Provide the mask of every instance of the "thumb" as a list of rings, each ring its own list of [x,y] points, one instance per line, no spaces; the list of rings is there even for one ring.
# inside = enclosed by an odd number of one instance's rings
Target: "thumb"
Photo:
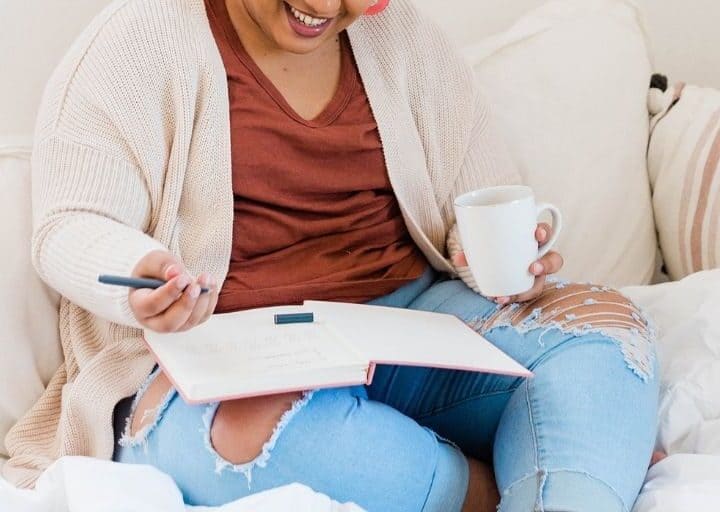
[[[185,273],[184,265],[171,253],[167,251],[156,250],[149,253],[142,258],[137,264],[132,273],[132,277],[142,277],[169,280],[178,275]]]

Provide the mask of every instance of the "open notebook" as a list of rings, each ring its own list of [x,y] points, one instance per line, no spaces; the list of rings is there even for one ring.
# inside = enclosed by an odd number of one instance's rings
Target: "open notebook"
[[[206,322],[186,332],[165,334],[145,330],[144,336],[155,358],[187,403],[203,403],[282,392],[371,383],[376,363],[456,369],[526,377],[532,375],[529,371],[506,355],[454,316],[443,314],[377,306],[317,301],[305,301],[303,306],[288,306],[264,308],[214,315]],[[314,323],[274,325],[275,313],[314,312]]]

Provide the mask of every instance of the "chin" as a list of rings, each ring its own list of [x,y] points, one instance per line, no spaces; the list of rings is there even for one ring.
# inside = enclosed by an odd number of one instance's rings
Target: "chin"
[[[275,43],[279,49],[296,54],[307,54],[316,50],[326,42],[330,38],[338,36],[334,32],[332,33],[325,34],[320,38],[301,38],[288,31],[283,30],[280,34],[276,33],[274,39]]]

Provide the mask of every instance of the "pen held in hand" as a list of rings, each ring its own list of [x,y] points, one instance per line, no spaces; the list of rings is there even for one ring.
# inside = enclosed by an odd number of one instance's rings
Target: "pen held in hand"
[[[156,289],[167,283],[166,281],[156,279],[142,278],[137,278],[109,275],[98,275],[98,281],[102,283],[111,285],[122,286],[139,289],[140,288]],[[201,289],[201,293],[207,293],[210,289],[202,287]]]

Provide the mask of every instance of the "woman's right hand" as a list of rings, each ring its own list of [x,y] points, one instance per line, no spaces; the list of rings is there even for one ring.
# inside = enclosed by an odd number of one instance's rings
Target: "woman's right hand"
[[[152,278],[168,281],[158,289],[130,289],[128,297],[131,310],[140,324],[144,327],[157,332],[165,333],[186,331],[206,321],[212,314],[217,303],[219,290],[214,278],[209,273],[202,273],[195,280],[190,276],[182,263],[169,252],[157,250],[149,253],[138,262],[132,273],[132,277]],[[209,292],[200,295],[201,287],[209,288]]]

